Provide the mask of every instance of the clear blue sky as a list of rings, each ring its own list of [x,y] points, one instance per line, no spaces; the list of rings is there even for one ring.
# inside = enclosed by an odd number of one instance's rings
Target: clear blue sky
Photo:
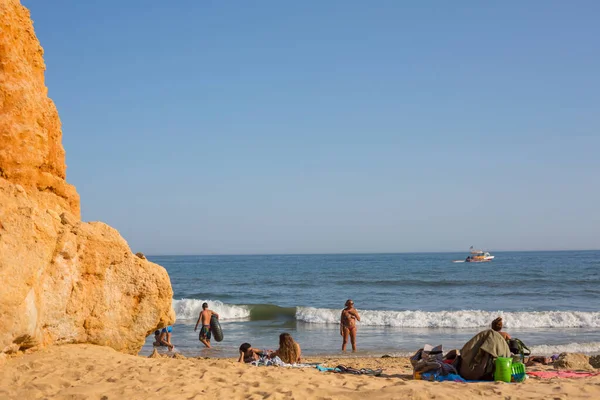
[[[600,1],[412,1],[228,1],[206,0],[159,1],[149,0],[106,1],[24,0],[34,19],[36,32],[46,52],[46,83],[61,115],[69,179],[81,194],[83,219],[104,221],[120,230],[135,251],[157,254],[440,251],[469,249],[470,244],[495,250],[600,248]]]

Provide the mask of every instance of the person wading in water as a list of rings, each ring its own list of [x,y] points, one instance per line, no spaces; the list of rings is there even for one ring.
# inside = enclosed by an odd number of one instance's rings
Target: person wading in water
[[[343,338],[342,351],[346,351],[346,348],[348,340],[349,335],[352,347],[352,351],[355,352],[356,350],[356,332],[357,330],[356,321],[360,321],[360,317],[357,311],[354,307],[354,302],[350,299],[346,301],[344,310],[342,310],[340,322],[340,334]]]

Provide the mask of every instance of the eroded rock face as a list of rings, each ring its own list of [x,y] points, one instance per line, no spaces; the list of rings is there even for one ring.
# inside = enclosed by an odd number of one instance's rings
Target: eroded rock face
[[[79,198],[74,187],[65,182],[65,156],[61,141],[60,121],[54,103],[48,98],[44,80],[43,51],[34,33],[29,13],[17,0],[0,0],[0,325],[0,352],[8,352],[57,343],[92,343],[110,346],[120,351],[135,353],[141,348],[147,335],[156,328],[173,322],[172,293],[169,277],[164,268],[134,255],[116,230],[100,222],[83,223],[79,216]]]
[[[49,207],[58,205],[79,217],[79,197],[74,187],[66,183],[65,153],[61,141],[61,125],[55,105],[48,97],[44,79],[45,65],[43,59],[43,50],[35,35],[29,13],[17,0],[0,0],[0,176],[12,182],[16,182],[27,189],[36,189],[40,192],[39,201],[46,201]]]

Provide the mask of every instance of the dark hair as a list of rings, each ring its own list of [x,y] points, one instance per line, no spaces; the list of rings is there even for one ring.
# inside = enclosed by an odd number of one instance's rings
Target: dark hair
[[[239,349],[240,351],[245,353],[247,351],[251,348],[251,345],[248,343],[245,343],[241,344],[241,345]]]
[[[204,302],[202,305],[203,310],[204,309],[208,308],[208,303]]]
[[[160,335],[161,331],[160,333],[160,330],[155,330],[154,333],[155,337],[156,335]]]
[[[491,325],[491,328],[495,331],[501,331],[502,327],[503,327],[502,318],[503,317],[499,317],[495,319],[494,320]]]

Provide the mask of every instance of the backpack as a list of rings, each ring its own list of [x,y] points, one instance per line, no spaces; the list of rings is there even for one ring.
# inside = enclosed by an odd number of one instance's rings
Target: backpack
[[[517,355],[521,355],[522,357],[526,356],[530,356],[531,352],[527,346],[519,339],[517,338],[513,338],[515,339],[509,339],[508,338],[507,343],[512,354]]]

